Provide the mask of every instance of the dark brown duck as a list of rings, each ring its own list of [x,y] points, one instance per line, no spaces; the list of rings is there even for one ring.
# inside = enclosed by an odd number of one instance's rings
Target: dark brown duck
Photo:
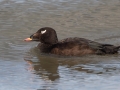
[[[49,27],[45,27],[38,30],[38,31],[30,36],[30,38],[26,38],[25,41],[35,41],[42,42],[38,44],[38,48],[42,51],[41,52],[45,53],[49,53],[61,55],[70,56],[78,56],[90,54],[104,55],[105,54],[114,54],[118,53],[118,51],[120,47],[120,46],[116,46],[109,44],[103,44],[89,40],[87,39],[75,37],[73,38],[67,38],[60,41],[58,41],[57,35],[55,30]]]

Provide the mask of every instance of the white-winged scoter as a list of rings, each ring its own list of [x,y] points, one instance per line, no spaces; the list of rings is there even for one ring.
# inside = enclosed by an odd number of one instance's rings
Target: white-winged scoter
[[[40,52],[55,54],[69,56],[78,56],[90,54],[104,55],[105,54],[114,54],[118,53],[118,51],[120,47],[120,46],[116,46],[109,44],[103,44],[96,42],[83,38],[76,37],[72,38],[67,38],[60,41],[58,41],[57,35],[55,30],[49,27],[45,27],[38,30],[38,31],[30,36],[30,38],[26,38],[25,41],[37,41],[42,42],[38,44],[38,48],[42,51]]]

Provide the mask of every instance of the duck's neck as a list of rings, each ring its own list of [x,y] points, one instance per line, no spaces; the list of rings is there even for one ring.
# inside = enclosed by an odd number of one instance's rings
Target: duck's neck
[[[49,44],[39,43],[37,47],[39,48],[41,52],[48,53],[51,51],[54,44]]]

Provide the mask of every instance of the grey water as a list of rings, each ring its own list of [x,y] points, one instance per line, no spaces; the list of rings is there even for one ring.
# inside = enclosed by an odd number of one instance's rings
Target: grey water
[[[120,0],[0,0],[0,90],[53,90],[51,89],[58,90],[120,90],[120,54],[112,55],[99,56],[95,55],[91,55],[79,57],[64,57],[47,54],[40,53],[36,47],[39,42],[24,42],[23,40],[28,37],[42,27],[51,27],[55,29],[57,33],[59,40],[69,37],[80,37],[85,38],[96,41],[102,43],[106,43],[113,44],[117,46],[120,45]]]

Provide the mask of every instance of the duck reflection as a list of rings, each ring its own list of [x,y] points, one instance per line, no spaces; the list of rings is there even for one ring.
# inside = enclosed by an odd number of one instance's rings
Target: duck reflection
[[[49,58],[42,58],[38,57],[40,61],[39,63],[38,61],[38,63],[34,65],[34,70],[36,70],[36,74],[38,75],[47,76],[46,78],[47,78],[52,81],[57,80],[55,79],[59,78],[58,69],[58,65],[59,67],[57,60]]]
[[[108,57],[110,56],[106,57],[102,56],[103,57],[99,56],[100,57],[96,56],[86,57],[81,57],[63,58],[59,57],[59,58],[54,56],[48,55],[50,56],[46,55],[41,55],[40,52],[34,49],[35,50],[31,51],[32,55],[34,54],[34,57],[37,57],[37,62],[36,59],[26,60],[30,65],[31,63],[32,69],[34,69],[36,75],[38,75],[44,79],[45,79],[49,80],[54,81],[60,78],[59,71],[62,70],[58,67],[62,66],[70,69],[71,75],[75,73],[73,72],[72,74],[72,69],[74,72],[74,70],[76,71],[83,72],[87,74],[89,73],[92,74],[104,74],[112,72],[111,73],[116,70],[115,65],[112,69],[112,64],[105,64],[104,62],[108,61]],[[111,61],[110,59],[108,63]],[[65,71],[64,73],[66,73]]]
[[[53,58],[46,57],[40,56],[40,52],[35,49],[36,50],[33,49],[32,48],[31,53],[35,55],[36,58],[37,56],[37,62],[34,58],[34,60],[30,60],[27,58],[25,58],[25,62],[26,60],[27,62],[30,66],[29,68],[30,70],[33,69],[34,70],[36,75],[38,75],[43,78],[46,79],[53,81],[54,81],[59,78],[58,69],[58,67],[59,65],[57,60]]]

